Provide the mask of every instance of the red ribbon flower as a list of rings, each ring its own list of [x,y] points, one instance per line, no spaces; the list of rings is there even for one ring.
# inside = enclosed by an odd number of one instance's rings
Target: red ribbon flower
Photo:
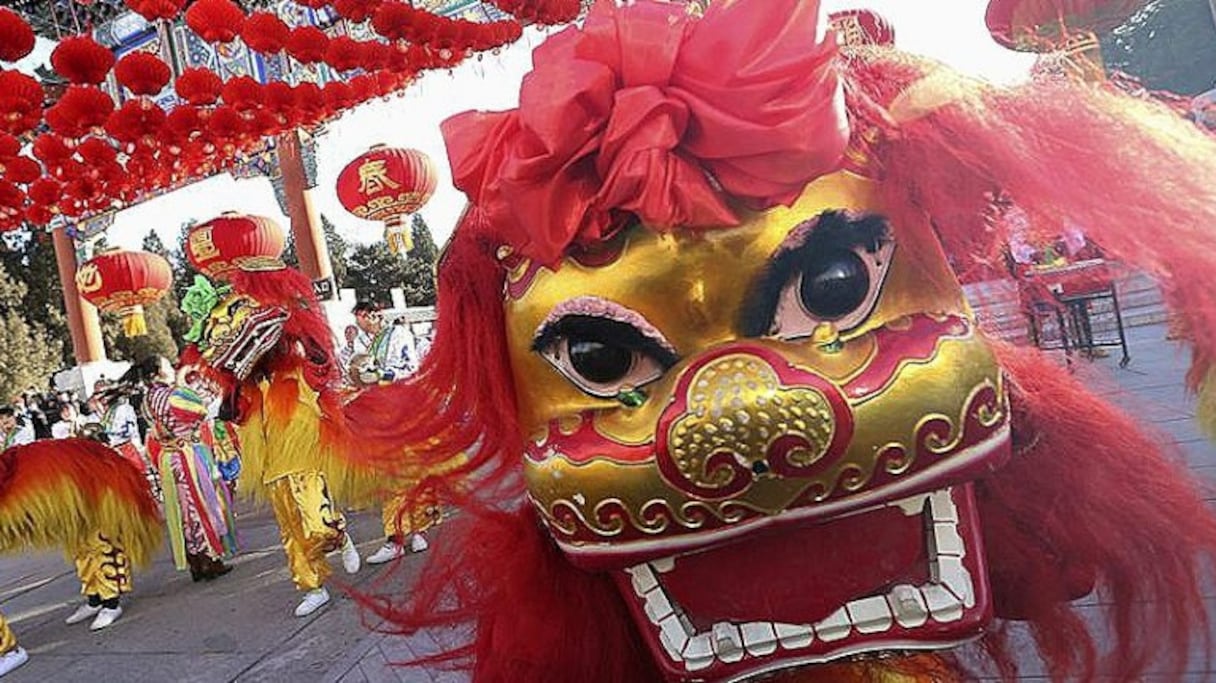
[[[835,41],[819,34],[818,0],[743,0],[715,3],[699,21],[681,5],[646,1],[618,8],[611,0],[597,3],[580,31],[568,28],[534,51],[535,70],[524,78],[518,110],[495,113],[470,112],[451,118],[442,125],[456,183],[489,218],[500,238],[524,255],[553,266],[571,245],[589,246],[610,236],[622,212],[632,213],[652,229],[705,228],[738,224],[730,199],[758,208],[791,203],[810,180],[838,168],[849,136],[840,82],[834,66]]]

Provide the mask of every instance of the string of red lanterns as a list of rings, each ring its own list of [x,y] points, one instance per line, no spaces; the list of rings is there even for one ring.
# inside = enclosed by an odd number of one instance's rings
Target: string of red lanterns
[[[332,38],[316,27],[290,28],[274,14],[259,11],[248,15],[232,0],[195,0],[183,13],[187,26],[209,43],[226,43],[240,38],[251,50],[267,55],[284,52],[302,63],[324,63],[347,77],[321,86],[311,83],[258,82],[245,76],[224,80],[205,68],[187,68],[174,79],[170,67],[154,54],[135,52],[116,62],[113,52],[86,34],[62,39],[51,54],[51,66],[70,83],[57,102],[44,107],[45,91],[38,81],[20,71],[0,69],[0,232],[29,223],[42,226],[59,216],[73,219],[110,209],[230,167],[263,148],[266,139],[297,128],[315,127],[362,103],[400,91],[426,70],[450,69],[474,53],[497,49],[520,38],[523,22],[557,24],[577,18],[580,0],[496,0],[492,3],[517,19],[482,23],[440,16],[403,3],[383,0],[309,0],[299,5],[328,8],[349,21],[367,21],[383,40],[358,41],[348,36]],[[11,61],[24,57],[33,46],[32,31],[20,15],[0,9],[0,60]],[[180,15],[185,0],[127,0],[128,7],[148,20],[171,20]],[[118,106],[99,86],[111,75],[134,97]],[[183,102],[167,113],[152,98],[171,86]],[[28,153],[20,150],[32,140]]]

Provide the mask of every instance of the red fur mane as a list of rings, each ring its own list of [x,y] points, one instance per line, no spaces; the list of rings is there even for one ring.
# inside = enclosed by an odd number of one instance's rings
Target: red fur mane
[[[896,99],[939,67],[894,52],[877,50],[855,53],[842,65],[853,122],[875,124],[883,134],[875,152],[893,225],[928,214],[958,272],[994,262],[1008,236],[983,223],[993,194],[1002,191],[1027,210],[1045,235],[1071,220],[1113,256],[1161,279],[1170,308],[1184,317],[1195,344],[1197,377],[1216,359],[1216,293],[1206,279],[1216,268],[1211,232],[1216,216],[1216,144],[1166,108],[1089,85],[1054,82],[1031,83],[1003,91],[965,82],[935,106],[896,124]],[[657,677],[606,578],[575,570],[561,558],[524,502],[517,472],[520,444],[502,312],[503,271],[493,253],[499,242],[473,209],[459,227],[439,273],[439,325],[432,351],[413,380],[364,393],[350,407],[352,426],[370,445],[364,456],[383,465],[409,446],[423,464],[435,464],[472,449],[467,466],[428,481],[472,511],[449,531],[408,598],[370,604],[403,632],[443,624],[476,624],[476,633],[467,644],[435,658],[472,669],[477,680],[649,680]],[[1176,672],[1207,626],[1199,583],[1202,561],[1216,556],[1216,522],[1160,437],[1154,436],[1046,360],[1036,349],[999,349],[1012,386],[1018,454],[1010,465],[980,483],[980,499],[999,617],[1025,619],[1052,679],[1108,677],[1136,680],[1151,663]],[[999,624],[967,661],[1011,679],[1017,672],[1005,627]],[[1092,582],[1104,600],[1101,623],[1086,622],[1068,600],[1086,592]],[[1112,651],[1100,653],[1095,627],[1113,634]],[[459,484],[476,471],[475,490],[462,492]]]

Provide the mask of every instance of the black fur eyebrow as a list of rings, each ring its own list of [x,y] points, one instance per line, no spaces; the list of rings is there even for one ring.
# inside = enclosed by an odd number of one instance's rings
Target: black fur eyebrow
[[[543,351],[560,338],[572,338],[598,341],[651,356],[665,368],[673,367],[679,358],[673,351],[647,336],[630,324],[612,319],[588,315],[570,314],[546,325],[536,336],[532,344],[532,351],[537,352]]]
[[[884,244],[890,241],[889,226],[883,217],[873,214],[857,214],[841,211],[827,211],[796,226],[776,253],[772,256],[751,287],[740,316],[739,328],[744,337],[764,337],[770,330],[782,290],[807,259],[814,253],[835,250],[853,250],[861,248],[871,253],[877,252]]]

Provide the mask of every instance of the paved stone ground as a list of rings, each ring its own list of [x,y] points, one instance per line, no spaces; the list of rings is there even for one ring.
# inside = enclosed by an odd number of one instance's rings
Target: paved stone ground
[[[239,519],[246,553],[237,558],[235,572],[212,584],[191,584],[188,575],[174,574],[167,552],[151,569],[136,576],[136,591],[122,620],[109,630],[92,635],[84,624],[68,627],[61,622],[75,605],[77,588],[70,568],[56,555],[36,555],[0,558],[0,608],[11,620],[23,645],[32,652],[31,662],[4,683],[129,681],[160,682],[279,681],[341,683],[456,683],[466,678],[447,672],[398,667],[391,664],[437,650],[437,642],[458,636],[450,633],[426,633],[407,638],[377,633],[350,598],[337,596],[326,609],[304,620],[290,615],[297,599],[278,549],[273,521],[267,512],[249,512]],[[1179,444],[1190,468],[1208,484],[1216,478],[1216,445],[1204,440],[1193,423],[1193,404],[1181,388],[1186,360],[1183,350],[1165,341],[1163,325],[1129,330],[1132,364],[1119,370],[1115,357],[1074,363],[1090,384],[1153,423],[1155,428]],[[394,571],[364,569],[350,584],[371,593],[407,590],[422,561],[415,557],[404,560]],[[365,554],[378,545],[378,514],[353,514],[352,524]],[[1216,682],[1216,671],[1196,656],[1185,678],[1186,683]],[[1025,681],[1046,680],[1037,666],[1027,664]],[[1216,609],[1216,586],[1209,586],[1204,596]],[[1085,609],[1096,610],[1100,606],[1091,599]],[[432,543],[444,542],[441,528]]]

